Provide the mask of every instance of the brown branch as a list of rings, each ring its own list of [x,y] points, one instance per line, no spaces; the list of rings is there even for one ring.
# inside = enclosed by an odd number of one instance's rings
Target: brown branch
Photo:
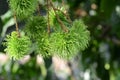
[[[119,45],[120,45],[120,40],[114,37],[110,39],[112,40],[111,41],[116,44]]]
[[[69,22],[70,23],[72,23],[72,21],[67,13],[65,13],[59,9],[57,8],[55,8],[56,10],[62,12],[63,15],[65,15]]]
[[[68,16],[68,12],[67,12],[64,14],[70,23],[72,23],[72,19],[71,21],[69,14]],[[62,0],[62,6],[65,7],[66,12],[68,10],[66,9],[64,0]],[[63,13],[64,13],[64,12],[63,11]]]
[[[38,15],[40,15],[40,6],[38,2],[38,9],[37,7],[38,12]]]
[[[51,0],[50,1],[50,3],[55,13],[57,19],[60,24],[62,29],[66,32],[68,32],[68,30],[61,20],[60,19],[57,13],[56,14],[56,9],[53,4]]]
[[[62,5],[63,7],[65,3],[64,0],[62,0]]]
[[[18,37],[20,37],[20,35],[18,25],[16,17],[16,14],[14,14],[15,25],[16,27],[16,32],[18,33]]]
[[[48,34],[50,34],[50,24],[49,13],[49,0],[47,0],[47,6],[48,12],[47,12],[48,24]]]

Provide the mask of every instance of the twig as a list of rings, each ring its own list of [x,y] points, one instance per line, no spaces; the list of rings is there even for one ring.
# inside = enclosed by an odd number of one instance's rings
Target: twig
[[[56,9],[53,5],[52,1],[50,0],[50,3],[55,13],[57,19],[60,24],[62,29],[66,32],[68,32],[68,30],[61,20],[60,19],[57,13],[56,14]]]
[[[16,28],[16,30],[18,34],[18,37],[20,37],[20,35],[18,25],[16,17],[16,14],[14,14],[14,18],[16,26],[15,24]]]
[[[38,13],[39,16],[40,14],[40,7],[38,2],[38,9],[37,7]]]
[[[72,23],[72,21],[67,13],[65,13],[59,9],[58,8],[54,8],[58,11],[61,11],[63,15],[64,14],[65,15],[69,22],[70,23]]]
[[[68,12],[65,13],[61,11],[66,17],[70,23],[72,23],[72,19],[71,21],[69,14],[68,16]],[[65,7],[65,10],[68,10],[66,9],[64,0],[62,0],[62,6]]]
[[[48,12],[47,12],[48,24],[48,34],[50,34],[50,24],[49,13],[49,0],[47,0],[47,6]]]
[[[64,0],[62,0],[62,5],[63,7],[65,3]]]

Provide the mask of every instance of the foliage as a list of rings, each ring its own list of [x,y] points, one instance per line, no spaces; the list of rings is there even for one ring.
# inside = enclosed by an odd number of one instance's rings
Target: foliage
[[[25,30],[26,36],[27,34],[30,38],[34,40],[41,37],[42,36],[47,32],[47,23],[46,19],[42,16],[32,16],[34,17],[30,17],[30,18],[26,23],[25,28],[24,32]]]
[[[78,44],[78,49],[82,51],[83,50],[87,47],[90,39],[90,33],[87,29],[87,27],[83,22],[82,20],[75,20],[73,23],[72,28],[70,33],[71,33],[74,39],[77,39],[76,44],[77,46]]]
[[[4,45],[8,47],[5,49],[5,50],[10,57],[11,58],[15,59],[19,59],[23,57],[25,55],[29,53],[27,52],[31,49],[30,48],[31,43],[29,37],[22,35],[24,36],[18,37],[18,33],[14,31],[10,34],[12,35],[7,35],[6,42],[3,44],[6,44]]]
[[[60,31],[61,27],[60,29],[60,24],[57,19],[56,14],[59,15],[60,20],[64,23],[63,24],[67,26],[68,28],[70,25],[70,24],[66,16],[64,15],[65,13],[64,14],[65,10],[63,6],[62,8],[57,8],[58,10],[57,9],[55,14],[55,12],[52,8],[49,12],[50,16],[49,14],[50,18],[50,24],[55,30]]]
[[[76,20],[75,22],[74,20],[72,27],[68,30],[70,30],[68,33],[60,32],[53,33],[50,38],[50,42],[51,52],[52,53],[56,55],[61,57],[62,58],[70,59],[76,55],[79,51],[79,50],[81,51],[85,49],[87,47],[88,43],[88,42],[90,39],[89,31],[85,28],[87,28],[82,21],[83,20]]]
[[[62,33],[58,32],[57,33],[53,33],[51,36],[50,44],[51,42],[50,46],[52,49],[51,48],[51,53],[65,59],[71,59],[72,56],[73,58],[75,53],[76,54],[78,52],[76,48],[74,39],[71,39],[69,36],[71,35],[68,33],[64,33],[60,32]]]
[[[72,57],[76,54],[77,54],[79,50],[82,50],[87,47],[88,42],[89,40],[89,36],[90,36],[88,31],[87,31],[86,27],[82,21],[81,20],[75,21],[73,23],[72,28],[68,29],[71,31],[67,33],[61,32],[54,32],[50,34],[50,37],[47,36],[46,31],[46,22],[44,18],[45,17],[37,16],[36,17],[32,17],[26,25],[25,30],[26,34],[36,43],[37,47],[36,52],[40,54],[45,57],[46,56],[50,55],[48,56],[56,55],[62,57],[60,58],[64,58],[68,59]],[[60,22],[56,23],[59,24],[59,23]],[[59,25],[58,27],[60,27]]]
[[[46,30],[47,32],[47,24],[46,19],[42,16],[34,16],[30,18],[26,24],[25,28],[25,32],[33,41],[34,42],[35,42],[37,47],[36,49],[36,53],[38,53],[45,57],[50,56],[56,55],[62,58],[68,59],[72,58],[75,54],[77,54],[79,50],[82,50],[87,47],[87,46],[89,39],[89,35],[90,37],[88,30],[87,32],[86,27],[83,22],[79,20],[72,23],[74,24],[72,26],[73,28],[70,28],[70,25],[66,17],[62,11],[64,11],[64,9],[63,8],[59,9],[58,7],[58,10],[54,11],[52,8],[49,15],[50,17],[50,26],[54,26],[50,29],[52,29],[55,31],[51,33],[50,32],[50,36],[48,36]],[[63,30],[59,28],[61,28],[61,24],[62,25],[68,26],[68,27],[70,31],[71,32],[66,33],[60,30]],[[58,18],[58,16],[55,15],[59,15],[59,18],[63,23],[63,24],[60,23],[57,18]],[[77,28],[74,28],[75,26]],[[81,35],[79,34],[80,32],[81,34]],[[71,29],[73,30],[70,30]],[[78,36],[79,35],[81,36]],[[85,37],[82,37],[83,36]]]
[[[16,14],[19,18],[20,19],[27,18],[32,14],[33,14],[36,9],[37,5],[37,0],[9,0],[9,5],[15,15]]]
[[[44,57],[49,57],[53,55],[50,53],[50,51],[51,47],[50,49],[50,44],[49,40],[48,35],[46,35],[44,34],[43,36],[37,39],[36,40],[37,47],[36,52],[40,54],[40,55]]]
[[[58,56],[61,58],[67,59],[67,64],[70,69],[71,73],[68,79],[63,79],[66,80],[72,80],[73,78],[76,80],[84,80],[88,77],[84,76],[86,75],[86,72],[89,77],[89,80],[119,80],[120,74],[120,57],[119,59],[120,53],[119,55],[120,49],[120,27],[119,29],[120,21],[120,0],[38,0],[40,2],[35,4],[36,8],[34,9],[32,8],[30,13],[25,11],[22,13],[26,16],[20,15],[22,14],[21,12],[19,16],[16,12],[17,18],[18,19],[22,18],[26,18],[27,19],[22,19],[18,22],[19,26],[19,30],[25,31],[25,35],[29,37],[31,41],[33,46],[31,50],[32,50],[32,52],[28,54],[32,57],[29,61],[30,64],[25,63],[27,64],[21,65],[18,61],[14,64],[7,63],[6,65],[2,67],[0,65],[0,74],[7,80],[6,78],[11,78],[11,80],[20,80],[21,76],[23,76],[23,80],[28,80],[28,77],[30,78],[29,80],[58,80],[62,80],[63,78],[64,77],[60,75],[65,73],[58,70],[58,72],[54,66],[54,61],[52,56]],[[1,33],[7,34],[15,30],[15,25],[11,26],[11,24],[10,24],[6,27],[7,23],[12,20],[13,15],[10,14],[11,18],[5,18],[3,17],[7,14],[2,14],[9,9],[5,7],[0,5],[0,29]],[[43,76],[36,65],[38,65],[35,63],[37,60],[36,55],[40,55],[45,58],[44,59],[47,76],[46,75],[44,79],[42,79]],[[40,71],[44,70],[42,64],[37,64],[40,66]],[[4,48],[4,46],[0,45],[0,49],[2,53]],[[12,14],[19,9],[13,10],[11,6],[10,7],[12,11]],[[70,23],[66,14],[69,16],[70,15],[71,22]],[[4,38],[4,36],[2,37],[1,35],[0,40],[0,44]],[[5,4],[5,0],[1,0],[0,3],[1,5],[1,1],[4,5]],[[68,31],[68,32],[63,30],[63,25]],[[11,67],[16,65],[16,63],[19,64],[16,70],[16,68],[17,67]],[[10,70],[6,69],[6,68],[11,65]],[[35,61],[33,62],[31,61],[34,57]],[[26,74],[25,75],[25,71],[30,72]],[[50,1],[52,1],[53,5],[51,5]],[[63,64],[59,64],[58,67],[59,67]],[[40,9],[38,11],[38,5]],[[60,20],[59,22],[58,20],[58,16]],[[8,4],[10,5],[10,0]],[[18,3],[18,0],[17,1],[13,0]],[[55,7],[55,11],[53,7],[53,6]],[[14,69],[15,68],[16,72],[15,73]],[[78,53],[82,53],[83,54],[78,54]],[[67,76],[65,75],[64,75],[65,78]],[[25,15],[26,13],[29,15]],[[49,13],[49,17],[48,19],[48,15]],[[89,45],[88,47],[88,43],[89,41]],[[28,0],[31,1],[33,0]],[[36,20],[41,20],[39,21]],[[22,22],[24,21],[25,23]],[[44,24],[41,23],[46,23]],[[11,75],[9,76],[6,75]]]

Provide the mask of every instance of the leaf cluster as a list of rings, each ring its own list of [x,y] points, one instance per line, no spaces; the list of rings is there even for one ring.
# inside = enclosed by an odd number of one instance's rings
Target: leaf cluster
[[[55,8],[53,7],[49,12],[49,18],[45,18],[44,16],[31,16],[26,22],[25,29],[24,27],[25,34],[29,37],[23,36],[18,37],[17,34],[18,36],[17,32],[12,32],[11,35],[12,36],[8,35],[6,39],[7,42],[5,43],[7,47],[5,50],[10,56],[11,57],[15,57],[13,58],[18,59],[25,55],[29,49],[30,44],[32,41],[34,45],[35,43],[35,52],[38,53],[44,57],[52,56],[55,55],[65,59],[71,59],[76,54],[80,51],[84,50],[87,46],[90,39],[90,34],[86,26],[82,21],[83,20],[76,20],[71,23],[68,21],[67,17],[64,13],[65,9],[63,8]],[[35,8],[36,0],[15,0],[10,0],[10,6],[14,13],[15,11],[16,13],[16,15],[22,18],[23,16],[24,18],[29,15],[31,15],[29,14],[34,12],[31,12],[35,10]],[[49,33],[47,33],[48,29],[48,26],[51,26],[50,31],[53,30],[53,32]],[[49,19],[51,20],[46,20]],[[14,1],[14,3],[12,2]],[[49,24],[50,22],[50,25]]]
[[[52,55],[50,52],[50,48],[51,50],[50,45],[50,44],[48,35],[44,35],[40,38],[36,39],[36,46],[37,44],[36,52],[40,54],[40,55],[44,57],[48,57]]]
[[[34,16],[30,18],[26,24],[25,29],[25,31],[26,35],[30,37],[33,41],[33,43],[35,43],[37,47],[35,52],[40,54],[44,57],[46,57],[50,55],[49,52],[49,44],[47,30],[47,22],[44,16]]]
[[[5,50],[10,57],[11,58],[16,59],[20,59],[21,58],[28,53],[29,50],[31,45],[31,41],[30,41],[29,37],[22,35],[24,36],[18,37],[18,33],[15,31],[14,31],[10,34],[12,35],[7,35],[6,40],[5,44],[4,42],[5,46],[7,46],[7,48]]]
[[[58,10],[57,9],[55,14],[55,12],[52,8],[49,12],[50,16],[50,25],[55,29],[53,30],[58,30],[58,32],[61,28],[59,27],[61,26],[57,19],[56,15],[58,15],[60,20],[62,21],[65,26],[69,27],[70,25],[70,24],[67,18],[64,14],[65,9],[63,8],[57,8]]]
[[[90,40],[90,33],[87,29],[87,27],[82,20],[75,20],[72,25],[72,27],[70,31],[70,34],[73,34],[71,36],[76,39],[77,44],[75,45],[78,45],[78,49],[82,51],[83,50],[87,47]]]
[[[88,30],[87,29],[86,25],[83,25],[85,24],[81,21],[83,20],[75,20],[72,25],[72,27],[71,27],[69,32],[68,33],[60,32],[56,32],[51,34],[50,38],[50,42],[51,54],[56,55],[62,58],[69,59],[70,59],[75,56],[78,52],[84,50],[87,46],[90,39],[90,34]]]
[[[69,36],[71,35],[69,33],[57,32],[55,33],[53,33],[50,38],[50,43],[51,51],[50,49],[51,54],[58,56],[65,59],[69,59],[74,56],[77,52],[76,46],[74,41],[72,38],[71,40]]]
[[[9,5],[14,14],[16,14],[19,19],[23,19],[28,17],[32,14],[33,14],[37,7],[37,0],[9,0]]]
[[[87,46],[90,39],[90,34],[88,30],[87,31],[87,26],[84,24],[82,20],[77,20],[73,21],[73,23],[68,27],[69,31],[70,32],[64,32],[61,30],[52,32],[51,34],[50,32],[50,36],[48,36],[47,29],[47,24],[46,19],[42,16],[33,16],[35,17],[31,17],[28,21],[25,27],[25,33],[36,43],[37,49],[36,47],[36,52],[45,57],[50,56],[56,55],[62,58],[69,59],[71,58],[80,51],[84,50]],[[58,27],[55,28],[58,28],[60,26],[59,22],[57,22],[57,19],[55,23],[52,23]],[[64,19],[64,15],[61,15],[61,20],[63,17],[63,22],[66,22],[67,20],[65,17]],[[54,14],[54,18],[56,18],[55,16]],[[56,25],[58,25],[59,23],[59,26]]]
[[[47,30],[47,22],[44,16],[32,16],[34,17],[30,17],[30,18],[26,23],[25,28],[25,32],[30,38],[34,40],[35,39],[39,38],[45,34]]]

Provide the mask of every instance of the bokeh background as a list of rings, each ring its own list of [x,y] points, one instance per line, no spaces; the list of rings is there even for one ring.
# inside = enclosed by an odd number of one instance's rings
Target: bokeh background
[[[30,55],[26,55],[23,59],[15,61],[12,60],[5,54],[4,49],[5,47],[1,44],[4,40],[5,36],[15,29],[14,21],[13,16],[7,2],[7,0],[0,0],[0,80],[120,80],[120,0],[64,0],[64,6],[68,9],[68,13],[69,13],[72,20],[77,19],[82,19],[87,26],[91,34],[91,40],[88,47],[85,51],[81,52],[80,52],[71,60],[67,61],[54,56],[53,57],[45,58],[44,59],[40,56],[39,55],[35,56],[33,51]],[[41,4],[40,5],[40,11],[42,15],[46,15],[45,1],[43,0],[39,0]],[[19,22],[19,26],[21,30],[25,24],[23,22]],[[52,0],[58,5],[63,2],[60,0]]]

